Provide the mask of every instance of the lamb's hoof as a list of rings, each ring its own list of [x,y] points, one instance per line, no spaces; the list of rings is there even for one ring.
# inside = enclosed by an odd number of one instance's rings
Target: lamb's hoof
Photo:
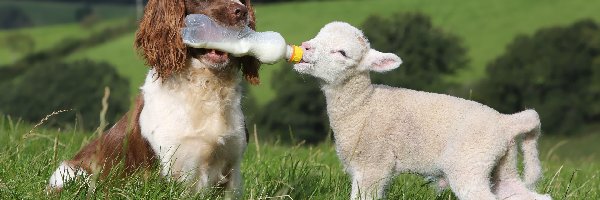
[[[552,197],[548,194],[536,194],[535,196],[535,200],[552,200]]]

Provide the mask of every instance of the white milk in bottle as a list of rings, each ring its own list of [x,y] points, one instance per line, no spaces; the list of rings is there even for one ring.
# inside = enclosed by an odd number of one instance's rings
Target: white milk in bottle
[[[185,21],[186,27],[182,28],[182,37],[185,44],[190,47],[197,48],[215,49],[229,53],[237,57],[250,55],[256,58],[263,63],[272,64],[284,59],[294,63],[300,62],[304,51],[300,47],[293,45],[287,45],[284,38],[278,33],[270,31],[262,32],[256,32],[247,27],[239,29],[221,26],[215,22],[208,16],[200,14],[192,14],[185,17]]]

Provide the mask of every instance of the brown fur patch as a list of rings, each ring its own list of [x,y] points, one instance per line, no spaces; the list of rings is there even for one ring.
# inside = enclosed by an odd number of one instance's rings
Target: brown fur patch
[[[83,168],[87,173],[95,173],[102,171],[101,177],[107,176],[111,169],[120,162],[123,162],[125,175],[141,168],[149,168],[156,160],[155,155],[148,142],[142,137],[139,122],[139,117],[144,103],[141,95],[138,95],[135,104],[135,108],[120,119],[113,127],[81,149],[79,153],[71,160],[67,161],[69,164]]]
[[[146,4],[144,15],[140,22],[139,28],[136,33],[135,42],[135,46],[139,53],[146,61],[146,65],[155,68],[159,78],[164,78],[168,77],[172,74],[181,71],[185,66],[186,61],[189,57],[189,54],[181,36],[180,29],[184,26],[185,8],[184,0],[151,0]]]
[[[259,73],[259,71],[261,63],[255,58],[250,56],[245,56],[247,57],[242,57],[241,64],[242,62],[242,70],[244,77],[247,81],[253,85],[257,85],[260,84]],[[252,5],[251,4],[250,0],[245,0],[244,3],[248,9],[249,23],[248,27],[249,26],[252,30],[256,30],[256,19],[254,9]]]

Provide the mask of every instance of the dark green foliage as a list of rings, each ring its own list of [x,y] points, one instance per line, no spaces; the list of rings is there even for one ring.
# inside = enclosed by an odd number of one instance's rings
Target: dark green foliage
[[[121,77],[112,66],[106,63],[97,63],[87,60],[70,63],[52,62],[34,65],[24,72],[8,81],[3,81],[0,85],[0,108],[0,112],[15,117],[19,117],[27,121],[35,123],[54,111],[66,109],[74,109],[72,111],[53,116],[44,124],[52,126],[64,127],[73,124],[77,115],[79,125],[90,131],[99,125],[99,115],[101,108],[101,100],[104,94],[104,86],[110,87],[111,92],[108,111],[105,117],[109,123],[115,122],[119,116],[126,112],[129,105],[129,81]]]
[[[257,123],[261,125],[260,133],[272,135],[276,134],[287,141],[292,140],[304,140],[309,143],[314,143],[322,140],[326,137],[329,130],[329,124],[327,120],[327,116],[325,104],[325,98],[320,90],[315,78],[306,76],[302,76],[295,72],[290,65],[285,65],[285,67],[275,72],[273,77],[276,77],[277,81],[274,81],[272,85],[277,94],[276,98],[257,113],[256,119]]]
[[[84,3],[81,7],[76,10],[75,11],[75,20],[79,21],[80,22],[87,18],[88,17],[92,16],[94,13],[94,11],[92,5],[88,3]]]
[[[547,134],[576,134],[584,123],[600,122],[600,26],[590,20],[584,20],[567,27],[560,27],[548,28],[537,31],[533,36],[519,36],[507,47],[506,52],[488,65],[486,71],[488,77],[481,82],[477,92],[477,98],[504,113],[513,113],[528,108],[533,108],[540,113],[543,127]]]
[[[14,6],[8,6],[4,7],[0,7],[0,30],[3,29],[7,29],[20,28],[29,26],[33,25],[32,21],[29,16],[18,7]]]
[[[466,50],[462,45],[460,40],[455,36],[444,32],[440,29],[433,26],[429,17],[422,14],[414,13],[400,13],[394,15],[388,19],[377,16],[370,16],[363,24],[363,29],[364,33],[370,41],[371,47],[382,52],[391,52],[401,57],[404,63],[398,68],[394,70],[383,74],[373,73],[371,75],[373,82],[397,87],[401,87],[432,92],[446,92],[451,85],[445,81],[443,77],[454,74],[457,70],[466,66],[468,60],[466,56]]]
[[[449,84],[443,81],[443,76],[452,74],[458,69],[466,65],[465,51],[456,37],[447,34],[432,26],[429,18],[420,14],[398,14],[389,20],[374,16],[369,18],[364,24],[363,30],[370,41],[372,47],[383,52],[391,52],[400,56],[405,62],[400,68],[384,74],[373,74],[372,78],[375,83],[383,83],[387,85],[432,91],[442,91],[449,88]],[[310,143],[318,142],[326,138],[330,130],[328,121],[324,95],[320,91],[316,80],[306,76],[301,76],[289,67],[285,67],[273,75],[277,78],[272,84],[277,94],[276,98],[266,106],[258,115],[256,121],[261,125],[261,132],[267,134],[277,134],[286,139],[289,135],[290,130],[295,139],[304,140]]]

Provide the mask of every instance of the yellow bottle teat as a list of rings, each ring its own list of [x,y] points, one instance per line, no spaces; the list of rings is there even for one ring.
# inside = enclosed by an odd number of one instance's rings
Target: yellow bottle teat
[[[303,49],[298,46],[294,45],[291,45],[291,55],[288,60],[288,62],[293,63],[298,63],[302,60],[303,54]]]

